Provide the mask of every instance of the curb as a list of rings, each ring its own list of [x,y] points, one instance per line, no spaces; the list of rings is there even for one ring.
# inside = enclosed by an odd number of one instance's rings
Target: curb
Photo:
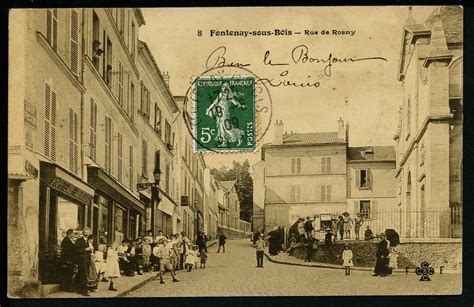
[[[264,254],[270,262],[281,264],[299,266],[313,267],[333,269],[344,269],[343,265],[338,265],[323,263],[316,262],[308,263],[300,263],[287,261],[277,260],[273,259],[266,251]],[[351,267],[351,270],[364,271],[373,271],[373,267]],[[461,272],[454,270],[450,270],[446,269],[448,270],[443,270],[443,274],[462,274]],[[393,270],[394,273],[406,273],[406,270],[398,268]],[[409,273],[414,273],[414,269],[411,267]],[[440,268],[435,268],[438,269]]]

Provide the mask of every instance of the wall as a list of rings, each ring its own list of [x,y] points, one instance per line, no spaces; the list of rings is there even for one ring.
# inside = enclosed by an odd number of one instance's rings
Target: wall
[[[462,259],[460,256],[462,252],[462,245],[460,241],[453,240],[444,242],[402,243],[396,248],[399,254],[398,261],[398,267],[403,269],[407,267],[413,269],[420,265],[423,261],[427,261],[432,267],[437,268],[443,265],[445,270],[460,270],[462,266]],[[353,253],[353,258],[354,266],[367,267],[374,267],[376,260],[377,241],[363,242],[350,245]],[[341,257],[344,248],[344,244],[333,244],[329,250],[324,244],[322,244],[317,251],[313,254],[312,261],[317,262],[343,265]],[[301,259],[306,258],[306,247],[302,246],[295,249],[294,256]]]

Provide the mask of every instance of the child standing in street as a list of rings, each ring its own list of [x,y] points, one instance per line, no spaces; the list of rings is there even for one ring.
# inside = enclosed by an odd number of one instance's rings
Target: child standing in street
[[[105,271],[105,278],[108,278],[110,282],[109,284],[109,288],[108,289],[112,291],[117,291],[113,284],[113,278],[118,278],[122,275],[120,275],[119,261],[118,257],[117,252],[115,249],[112,245],[108,245],[107,254],[106,266]]]
[[[192,249],[187,250],[186,254],[185,267],[185,269],[186,267],[188,272],[191,272],[197,261],[197,252],[195,247],[193,245]]]
[[[256,249],[257,267],[259,267],[263,268],[263,259],[265,246],[265,242],[263,239],[261,234],[259,234],[258,237],[258,239],[255,244]]]
[[[342,254],[343,264],[343,265],[345,269],[345,276],[350,275],[350,267],[354,266],[353,265],[353,260],[352,262],[353,254],[348,244],[345,244],[344,250]]]
[[[205,268],[208,255],[207,254],[203,249],[200,254],[200,268]]]

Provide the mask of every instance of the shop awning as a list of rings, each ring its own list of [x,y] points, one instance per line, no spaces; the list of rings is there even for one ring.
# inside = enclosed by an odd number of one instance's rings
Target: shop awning
[[[230,210],[228,209],[220,203],[218,203],[218,206],[219,210],[228,211]]]
[[[95,166],[88,166],[87,170],[88,176],[88,182],[95,187],[119,203],[119,204],[133,208],[143,214],[145,210],[144,204],[140,200],[139,198],[134,195],[128,190],[119,183],[108,174],[100,168]]]
[[[158,209],[163,212],[171,216],[173,215],[174,209],[174,205],[168,198],[161,196],[160,195],[161,199],[160,202],[158,206]]]
[[[91,201],[94,195],[94,191],[93,187],[86,183],[79,177],[73,174],[56,164],[42,161],[40,163],[40,177],[43,182],[53,189],[63,193],[72,198],[84,204],[90,204]]]

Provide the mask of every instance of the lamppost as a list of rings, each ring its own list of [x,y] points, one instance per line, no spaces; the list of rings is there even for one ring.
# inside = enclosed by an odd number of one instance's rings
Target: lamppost
[[[154,231],[155,202],[156,200],[157,205],[160,203],[161,199],[159,193],[160,189],[159,188],[161,173],[160,169],[159,168],[155,168],[153,172],[154,182],[150,183],[149,182],[143,183],[138,183],[137,186],[137,190],[140,191],[144,190],[150,187],[151,189],[151,215],[150,228]]]
[[[196,227],[195,236],[197,239],[197,237],[199,230],[199,209],[197,207],[197,200],[194,200],[194,201],[193,205],[194,204],[195,213]]]

